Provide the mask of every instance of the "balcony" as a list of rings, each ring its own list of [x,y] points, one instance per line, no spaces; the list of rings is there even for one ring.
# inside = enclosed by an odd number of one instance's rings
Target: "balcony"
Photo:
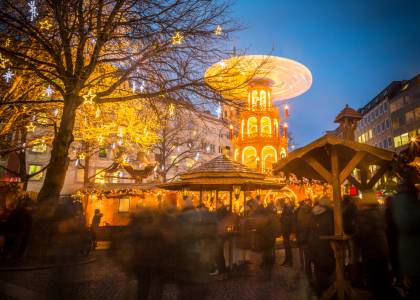
[[[279,109],[277,107],[273,106],[269,107],[258,105],[251,105],[253,106],[247,105],[245,109],[246,111],[259,112],[274,112],[278,113],[279,111]]]
[[[259,133],[254,133],[252,134],[244,134],[243,136],[240,134],[234,138],[236,143],[256,143],[254,142],[263,143],[284,142],[286,142],[287,140],[288,139],[278,134],[267,133],[263,133],[257,134]]]

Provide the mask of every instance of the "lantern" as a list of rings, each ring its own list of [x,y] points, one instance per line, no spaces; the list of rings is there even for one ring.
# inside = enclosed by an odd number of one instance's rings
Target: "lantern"
[[[184,187],[182,189],[182,196],[184,200],[186,200],[188,196],[188,188]]]

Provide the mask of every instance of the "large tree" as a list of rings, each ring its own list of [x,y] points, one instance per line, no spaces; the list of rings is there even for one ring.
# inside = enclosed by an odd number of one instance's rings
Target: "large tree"
[[[73,132],[78,107],[85,102],[101,103],[126,101],[136,99],[168,97],[181,105],[196,105],[204,100],[214,99],[214,95],[207,87],[202,79],[203,67],[225,56],[221,41],[227,39],[237,26],[228,18],[229,5],[220,1],[202,0],[54,0],[1,0],[0,5],[0,68],[9,69],[16,73],[25,72],[43,81],[45,85],[50,85],[63,99],[62,115],[52,144],[51,157],[43,186],[39,194],[39,201],[55,201],[60,193],[69,161],[68,156],[69,148],[74,139]],[[125,86],[129,83],[133,89],[127,94]]]

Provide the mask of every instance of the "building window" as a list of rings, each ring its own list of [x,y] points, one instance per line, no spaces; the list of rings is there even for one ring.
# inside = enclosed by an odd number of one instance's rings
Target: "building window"
[[[371,128],[368,132],[368,136],[369,140],[372,139],[373,135],[372,133],[372,129]]]
[[[390,120],[388,119],[387,118],[385,122],[386,125],[386,129],[389,129],[390,127]]]
[[[42,169],[42,165],[39,165],[31,164],[30,163],[28,172],[29,176],[34,174],[38,172],[40,173],[37,174],[33,176],[29,178],[33,181],[38,181],[42,180],[43,176],[43,172],[39,172]]]
[[[130,197],[123,197],[119,199],[119,203],[118,212],[121,213],[125,213],[129,212],[130,204]]]
[[[390,136],[388,139],[388,145],[391,149],[392,145],[392,139]]]
[[[405,115],[405,119],[406,123],[410,123],[415,121],[415,112],[413,111],[408,111],[410,112],[406,112]]]
[[[390,104],[390,111],[391,113],[396,111],[403,107],[404,105],[404,98],[402,97],[398,99],[397,100]]]
[[[86,170],[82,169],[76,169],[76,182],[84,182],[84,171]]]
[[[388,142],[386,138],[383,142],[383,144],[384,148],[388,148]]]
[[[379,113],[382,114],[383,112],[383,108],[382,104],[379,108]]]
[[[100,148],[98,152],[98,157],[101,158],[107,158],[107,149],[105,148]]]
[[[376,127],[376,130],[377,134],[380,134],[381,130],[380,132],[380,125],[379,123]]]
[[[47,150],[47,145],[44,143],[38,143],[40,144],[33,145],[31,149],[31,152],[34,153],[45,153]]]
[[[381,124],[381,128],[382,132],[385,131],[385,122],[382,122]]]

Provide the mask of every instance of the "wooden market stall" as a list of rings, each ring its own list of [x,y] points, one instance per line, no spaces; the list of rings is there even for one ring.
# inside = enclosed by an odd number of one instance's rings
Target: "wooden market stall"
[[[220,192],[228,192],[229,196],[229,205],[231,212],[233,208],[233,195],[237,201],[241,197],[243,197],[243,204],[245,208],[245,200],[244,192],[265,190],[279,189],[283,188],[286,184],[277,181],[268,179],[265,175],[257,172],[239,163],[232,160],[225,155],[221,155],[197,167],[186,173],[180,175],[180,180],[168,183],[158,185],[159,188],[182,191],[184,197],[188,192],[193,191],[199,192],[199,201],[203,204],[203,193],[210,192],[212,196],[217,200]]]
[[[373,188],[380,178],[390,169],[394,154],[393,152],[371,146],[353,141],[339,138],[331,134],[327,134],[307,145],[290,153],[290,155],[283,160],[279,161],[274,167],[274,174],[294,174],[299,177],[304,177],[323,181],[329,183],[332,187],[333,191],[335,235],[329,238],[335,253],[336,265],[336,280],[334,285],[328,289],[324,295],[323,299],[331,298],[336,292],[339,300],[345,300],[345,294],[350,292],[350,287],[346,282],[344,278],[344,246],[347,239],[343,231],[341,207],[341,186],[346,180],[357,187],[362,192]],[[353,170],[358,169],[360,175],[358,179],[354,176]]]

